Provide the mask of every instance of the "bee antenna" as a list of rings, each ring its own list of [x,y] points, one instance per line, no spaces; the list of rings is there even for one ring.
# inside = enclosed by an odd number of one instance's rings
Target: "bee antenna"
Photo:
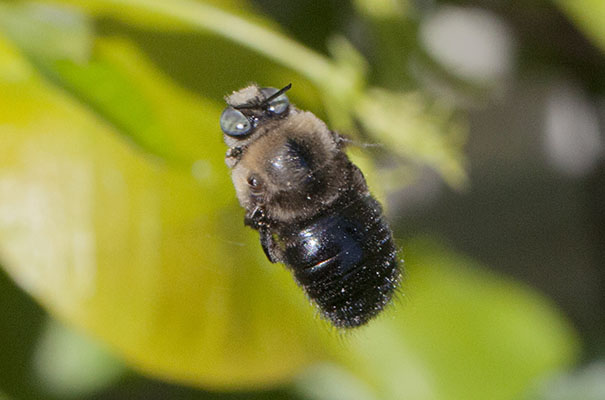
[[[292,87],[292,83],[290,83],[284,87],[263,101],[259,105],[256,101],[255,103],[254,101],[250,103],[232,107],[239,110],[242,109],[247,109],[254,108],[267,105],[270,101],[276,98],[281,95],[287,91]]]
[[[287,91],[292,87],[292,83],[290,83],[272,95],[263,102],[263,104],[267,104],[268,103],[272,100],[278,97]]]

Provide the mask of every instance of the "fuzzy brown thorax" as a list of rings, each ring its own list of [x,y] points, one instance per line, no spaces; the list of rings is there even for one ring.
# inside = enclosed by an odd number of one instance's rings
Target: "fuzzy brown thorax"
[[[264,207],[269,218],[279,221],[288,221],[309,215],[314,210],[329,205],[338,192],[340,183],[333,178],[341,175],[332,173],[343,167],[339,148],[333,136],[324,124],[311,113],[293,109],[288,116],[281,120],[279,124],[268,124],[250,140],[238,163],[233,166],[232,177],[240,203],[246,210],[251,211],[259,206]]]

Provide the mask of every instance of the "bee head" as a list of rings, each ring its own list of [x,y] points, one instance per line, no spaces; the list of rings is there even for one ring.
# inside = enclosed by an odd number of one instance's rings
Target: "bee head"
[[[281,118],[287,114],[290,104],[285,92],[291,88],[291,83],[279,90],[271,87],[264,88],[260,88],[256,85],[251,85],[232,94],[225,99],[228,105],[220,116],[220,126],[225,135],[225,141],[232,141],[230,138],[240,141],[244,139],[248,139],[253,132],[266,121]]]

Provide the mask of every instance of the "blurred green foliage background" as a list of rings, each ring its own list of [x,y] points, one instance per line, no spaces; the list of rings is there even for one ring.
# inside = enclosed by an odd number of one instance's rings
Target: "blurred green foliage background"
[[[488,0],[380,0],[279,2],[274,0],[86,0],[0,1],[0,365],[0,399],[467,399],[605,399],[605,128],[605,3],[597,0],[492,1]],[[237,203],[223,158],[225,150],[218,122],[225,95],[252,82],[279,88],[292,81],[291,101],[325,119],[329,126],[370,147],[352,146],[350,153],[366,174],[373,192],[384,201],[405,261],[405,279],[398,300],[381,317],[355,332],[338,333],[318,316],[284,267],[267,262],[254,232],[243,227],[243,212]]]

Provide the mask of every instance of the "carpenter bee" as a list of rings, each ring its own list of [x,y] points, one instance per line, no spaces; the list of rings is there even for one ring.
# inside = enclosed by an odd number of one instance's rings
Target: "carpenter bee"
[[[364,324],[379,313],[390,301],[399,283],[401,275],[391,231],[384,218],[381,206],[369,192],[363,173],[349,160],[344,150],[347,140],[331,130],[311,112],[303,111],[290,104],[285,93],[292,85],[280,89],[260,87],[253,84],[226,97],[227,106],[220,118],[220,125],[227,145],[226,162],[231,169],[233,182],[239,202],[246,212],[244,223],[259,232],[261,245],[268,259],[273,263],[281,262],[289,268],[310,299],[317,304],[322,316],[339,328],[353,328]]]

